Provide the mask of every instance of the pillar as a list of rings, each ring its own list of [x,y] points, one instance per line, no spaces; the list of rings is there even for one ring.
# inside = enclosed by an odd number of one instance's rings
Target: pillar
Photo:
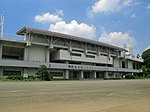
[[[0,59],[2,59],[2,50],[3,46],[2,48],[2,42],[0,42]]]
[[[105,71],[104,76],[105,79],[110,78],[108,76],[108,72],[106,72]]]
[[[48,48],[46,48],[45,53],[45,62],[48,63],[49,63],[50,59],[50,53]]]
[[[69,61],[66,61],[66,64],[69,64]]]
[[[65,70],[64,77],[64,79],[69,79],[69,70]]]
[[[115,71],[114,73],[113,71],[113,78],[117,78],[116,75]],[[118,74],[117,73],[117,75],[118,75]]]
[[[24,50],[24,61],[29,61],[29,47],[25,47]]]
[[[28,68],[24,68],[23,71],[23,76],[24,78],[28,78],[29,75]]]
[[[84,72],[82,70],[80,73],[80,79],[83,79],[84,77]]]
[[[96,71],[94,71],[94,79],[98,78],[96,76]]]

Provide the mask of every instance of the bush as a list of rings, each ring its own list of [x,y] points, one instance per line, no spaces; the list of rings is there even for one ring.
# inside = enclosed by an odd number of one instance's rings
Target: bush
[[[32,81],[37,80],[38,80],[37,76],[29,76],[29,77],[24,80]]]
[[[125,76],[126,79],[135,79],[136,77],[131,73],[127,74]]]
[[[53,80],[53,76],[49,73],[45,74],[44,80],[45,79],[46,81],[50,81]]]
[[[150,75],[147,75],[146,78],[150,78]]]
[[[6,79],[15,80],[23,80],[23,77],[19,75],[11,75],[7,77],[6,78]]]
[[[50,81],[54,78],[53,77],[48,71],[45,65],[40,65],[40,66],[36,74],[37,76],[40,80]]]

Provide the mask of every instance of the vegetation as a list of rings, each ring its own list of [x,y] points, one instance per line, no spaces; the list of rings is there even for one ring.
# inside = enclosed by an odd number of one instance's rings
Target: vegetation
[[[27,81],[36,81],[40,80],[36,77],[38,76],[30,76],[27,78],[22,77],[24,76],[18,75],[10,75],[5,78],[1,78],[0,80],[7,80],[20,81],[24,81],[22,80]]]
[[[53,77],[52,76],[48,71],[45,65],[40,65],[40,66],[36,74],[39,79],[42,80],[49,81],[53,80]]]
[[[141,69],[143,72],[144,75],[145,73],[146,78],[149,74],[150,76],[150,49],[147,50],[142,53],[142,57],[144,60],[144,64]]]
[[[150,68],[150,49],[147,50],[142,53],[142,57],[144,60],[144,65],[149,68]]]
[[[128,79],[135,79],[135,78],[134,74],[130,73],[129,73],[125,75],[125,78]]]
[[[22,81],[20,80],[31,81],[35,81],[42,80],[49,81],[53,80],[53,77],[52,76],[48,71],[45,65],[40,65],[40,66],[35,76],[29,76],[26,78],[20,75],[10,75],[5,78],[1,78],[1,80],[15,80],[18,81],[16,80]]]
[[[11,75],[7,77],[6,78],[6,79],[13,80],[23,80],[23,77],[19,75]]]

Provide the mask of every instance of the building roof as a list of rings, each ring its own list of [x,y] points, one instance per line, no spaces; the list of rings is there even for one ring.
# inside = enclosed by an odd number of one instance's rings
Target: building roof
[[[143,59],[141,58],[137,58],[130,56],[126,56],[127,61],[128,60],[131,60],[136,62],[140,62],[143,63]]]
[[[44,30],[33,28],[27,27],[23,27],[23,28],[19,30],[16,34],[19,35],[24,35],[26,33],[32,33],[45,35],[57,37],[68,39],[73,40],[84,42],[93,44],[106,47],[111,48],[122,51],[128,51],[126,49],[116,46],[108,44],[101,42],[99,42],[97,41],[84,38],[83,38],[76,36],[66,34],[55,32]]]
[[[7,38],[0,38],[0,41],[4,41],[8,42],[19,43],[26,44],[26,42],[24,41],[18,40]]]

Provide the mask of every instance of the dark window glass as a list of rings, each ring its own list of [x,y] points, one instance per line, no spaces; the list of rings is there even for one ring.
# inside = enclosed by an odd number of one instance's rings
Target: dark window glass
[[[4,70],[3,73],[4,76],[15,75],[21,75],[21,71],[10,71]]]
[[[3,46],[2,57],[2,58],[7,59],[12,59],[23,60],[24,54],[24,48],[11,47]]]
[[[126,68],[125,63],[126,62],[122,61],[122,68]]]
[[[71,56],[77,56],[81,57],[81,54],[73,53],[71,53]]]
[[[51,73],[53,77],[63,77],[63,72],[49,72]]]
[[[86,55],[87,58],[95,58],[95,56],[90,55]]]

